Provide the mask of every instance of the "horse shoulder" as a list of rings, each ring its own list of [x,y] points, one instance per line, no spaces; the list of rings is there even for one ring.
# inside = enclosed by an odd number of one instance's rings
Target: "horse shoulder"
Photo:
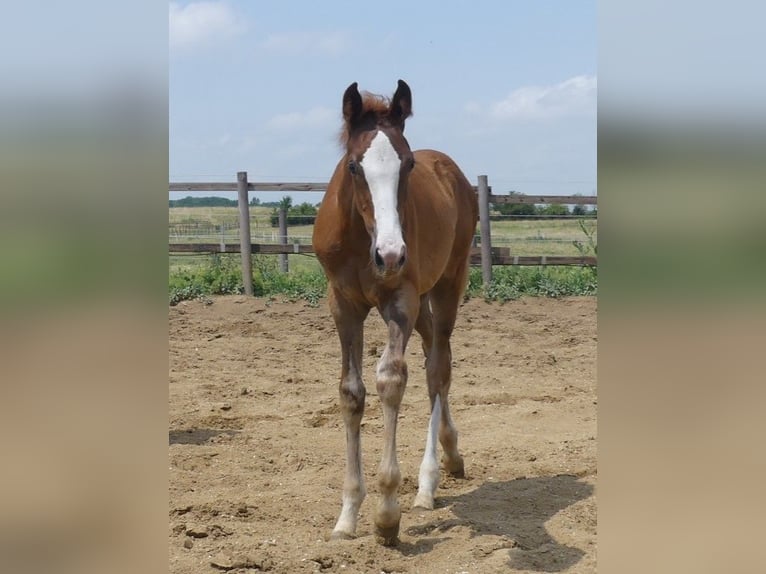
[[[324,260],[343,250],[343,240],[347,233],[348,218],[344,213],[344,208],[341,201],[341,194],[343,183],[342,160],[336,168],[329,183],[315,220],[312,241],[313,248],[319,259],[324,265]]]

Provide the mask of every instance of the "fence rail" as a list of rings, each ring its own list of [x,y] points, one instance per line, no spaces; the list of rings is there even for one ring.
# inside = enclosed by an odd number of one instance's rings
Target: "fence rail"
[[[326,191],[328,183],[315,183],[275,182],[257,183],[247,182],[247,191],[272,192],[283,192],[290,191],[294,192],[303,191],[309,192],[314,191]],[[183,191],[198,192],[202,191],[206,192],[211,191],[238,191],[238,186],[236,182],[231,183],[225,182],[203,182],[183,183],[169,183],[169,191]]]
[[[496,204],[550,204],[573,205],[597,205],[597,196],[569,195],[571,196],[513,194],[507,195],[492,195],[492,187],[488,185],[489,197],[489,203]],[[328,183],[284,182],[262,182],[258,183],[247,182],[247,191],[262,192],[321,192],[326,191]],[[194,192],[227,191],[238,191],[237,182],[170,182],[169,191],[179,192],[183,191]],[[479,185],[474,185],[473,190],[478,192]]]
[[[492,265],[514,265],[543,266],[547,265],[570,266],[591,266],[596,265],[596,257],[590,256],[552,256],[548,255],[534,256],[526,256],[512,255],[508,247],[493,247],[491,253]],[[175,253],[241,253],[241,246],[237,243],[170,243],[169,251]],[[285,245],[277,244],[251,244],[251,253],[272,255],[283,254],[314,254],[312,245],[294,243]],[[471,264],[476,265],[480,264],[482,255],[480,248],[474,247],[471,251]]]
[[[328,183],[274,182],[247,182],[247,172],[237,172],[237,182],[169,182],[169,191],[207,192],[216,191],[238,191],[240,244],[220,242],[216,243],[169,243],[169,253],[242,253],[243,279],[246,294],[253,295],[251,254],[279,254],[281,270],[287,271],[287,254],[306,254],[313,253],[312,245],[296,244],[287,244],[286,209],[280,209],[279,226],[280,244],[253,244],[250,239],[249,192],[317,192],[326,191]],[[593,266],[597,265],[597,258],[592,256],[525,256],[513,255],[507,247],[492,248],[491,243],[489,205],[494,204],[534,204],[597,205],[597,196],[580,196],[526,195],[514,193],[507,195],[493,195],[485,174],[478,177],[478,185],[472,187],[478,196],[480,215],[480,245],[471,250],[471,265],[481,265],[483,281],[486,287],[492,279],[492,265],[562,265]]]
[[[536,195],[511,194],[509,195],[494,195],[490,197],[490,203],[499,204],[532,204],[589,205],[596,205],[596,196],[582,196],[578,195],[572,196]]]

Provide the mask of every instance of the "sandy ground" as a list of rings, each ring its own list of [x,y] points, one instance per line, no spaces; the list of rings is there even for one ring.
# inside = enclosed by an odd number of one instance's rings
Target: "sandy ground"
[[[474,299],[462,305],[453,339],[452,413],[460,434],[460,449],[465,459],[466,479],[442,476],[434,511],[411,509],[426,435],[428,407],[420,342],[415,334],[408,349],[409,381],[402,407],[398,435],[398,454],[403,480],[399,495],[403,511],[399,546],[387,549],[374,542],[372,520],[377,495],[376,472],[382,445],[382,417],[373,377],[375,363],[386,342],[383,324],[374,310],[366,322],[364,378],[368,391],[362,434],[364,469],[368,489],[355,540],[326,542],[339,510],[345,460],[344,431],[337,403],[337,383],[340,371],[338,339],[324,300],[317,309],[303,304],[230,296],[181,303],[170,308],[169,461],[169,571],[180,574],[228,572],[421,572],[425,573],[546,572],[591,573],[596,571],[596,298],[572,298],[560,300],[528,298],[503,304]]]

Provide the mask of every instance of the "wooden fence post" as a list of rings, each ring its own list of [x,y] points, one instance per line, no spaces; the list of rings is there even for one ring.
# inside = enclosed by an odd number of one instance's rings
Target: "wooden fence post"
[[[281,206],[279,210],[279,243],[283,245],[287,245],[287,209],[285,206]],[[279,255],[280,272],[287,273],[288,271],[288,255],[285,253]]]
[[[492,258],[490,228],[489,209],[490,200],[488,183],[486,175],[478,175],[478,194],[480,225],[480,233],[481,261],[483,285],[485,289],[488,288],[492,280]]]
[[[243,283],[245,294],[249,296],[253,296],[251,246],[250,223],[248,196],[248,189],[247,172],[237,172],[238,209],[239,207],[239,228]]]

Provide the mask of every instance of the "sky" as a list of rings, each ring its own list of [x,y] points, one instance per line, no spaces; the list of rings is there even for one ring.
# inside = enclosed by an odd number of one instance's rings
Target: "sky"
[[[343,153],[336,139],[341,125],[341,99],[345,88],[355,80],[361,89],[391,97],[400,77],[412,87],[414,113],[404,131],[413,149],[434,148],[451,155],[474,184],[480,174],[487,175],[494,193],[563,194],[596,195],[596,152],[597,22],[595,1],[387,1],[374,4],[328,0],[320,2],[256,2],[228,1],[169,2],[169,181],[236,181],[236,171],[247,171],[249,181],[327,181]],[[321,201],[321,194],[292,194],[294,201]],[[280,199],[273,194],[257,194],[264,201]],[[170,193],[171,200],[188,194]]]

